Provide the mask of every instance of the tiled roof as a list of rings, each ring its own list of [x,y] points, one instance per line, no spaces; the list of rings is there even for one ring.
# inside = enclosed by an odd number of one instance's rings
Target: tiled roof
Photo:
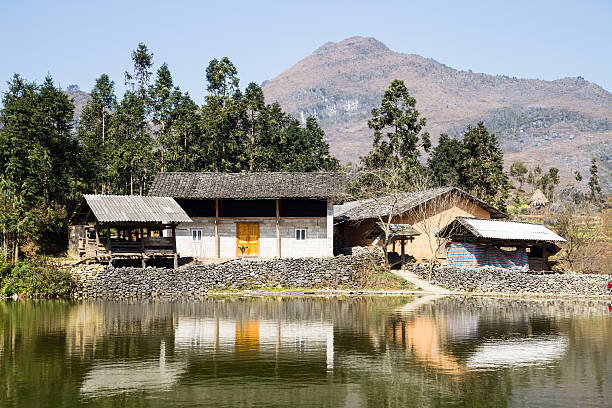
[[[457,217],[453,222],[440,231],[439,235],[451,237],[459,233],[457,228],[457,224],[461,225],[470,233],[476,237],[480,238],[505,240],[561,242],[565,242],[566,240],[543,225],[520,222],[461,217]]]
[[[169,172],[158,174],[154,180],[149,192],[149,196],[163,196],[187,199],[231,199],[235,198],[246,199],[269,198],[309,198],[316,199],[339,198],[345,196],[346,186],[346,175],[339,173],[319,172],[303,173],[281,172],[249,173],[192,173]]]
[[[392,210],[393,216],[402,214],[446,193],[453,192],[459,194],[463,197],[490,212],[493,218],[505,218],[506,215],[489,204],[471,195],[456,187],[443,187],[413,192],[400,193],[395,196],[388,196],[360,201],[353,201],[334,206],[334,217],[342,218],[351,221],[358,221],[376,218],[380,216],[388,216]]]
[[[158,222],[162,223],[181,222],[190,222],[192,221],[181,207],[177,203],[173,198],[168,197],[124,196],[110,195],[85,195],[84,200],[98,222]],[[80,208],[77,208],[76,215]]]

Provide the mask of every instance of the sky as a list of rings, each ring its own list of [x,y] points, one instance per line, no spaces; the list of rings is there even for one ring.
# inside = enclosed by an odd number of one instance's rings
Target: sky
[[[7,92],[6,82],[17,72],[28,80],[41,82],[48,73],[63,88],[76,83],[83,91],[90,91],[99,74],[108,73],[115,82],[119,96],[125,90],[123,73],[131,68],[130,53],[142,41],[154,54],[155,70],[164,62],[168,64],[176,84],[200,103],[206,94],[205,69],[211,59],[227,56],[236,64],[242,88],[250,81],[259,83],[273,78],[329,40],[337,42],[354,35],[373,36],[397,52],[417,54],[434,59],[456,69],[528,78],[552,80],[570,76],[581,76],[612,92],[612,0],[552,1],[437,1],[433,0],[405,1],[255,1],[251,0],[201,1],[69,1],[65,0],[33,1],[0,0],[0,7],[3,17],[0,26],[0,92]]]

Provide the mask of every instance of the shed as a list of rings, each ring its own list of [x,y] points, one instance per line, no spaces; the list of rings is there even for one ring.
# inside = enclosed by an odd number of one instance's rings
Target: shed
[[[115,195],[85,195],[70,217],[71,233],[69,251],[75,256],[84,261],[105,261],[112,262],[118,259],[141,259],[144,266],[147,259],[161,257],[174,258],[175,267],[177,263],[176,239],[175,228],[180,223],[192,222],[190,218],[172,197],[121,196]]]
[[[517,265],[521,262],[522,253],[524,252],[527,264],[523,265],[533,270],[545,270],[549,268],[548,257],[557,253],[560,249],[555,243],[560,242],[565,242],[565,239],[543,225],[521,222],[461,217],[457,217],[454,221],[441,230],[437,235],[450,240],[449,246],[453,251],[448,250],[447,264],[451,265],[468,267],[489,266],[499,266],[499,262],[506,262]],[[453,252],[458,255],[460,259],[452,259]],[[491,256],[496,257],[495,262],[491,263]],[[515,248],[513,253],[506,249]]]
[[[539,208],[544,206],[548,204],[550,202],[540,189],[537,189],[531,196],[529,200],[529,204],[532,206]]]

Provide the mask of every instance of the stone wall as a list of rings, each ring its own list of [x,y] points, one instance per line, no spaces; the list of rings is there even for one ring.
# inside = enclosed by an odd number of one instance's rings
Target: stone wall
[[[81,288],[76,292],[76,297],[107,296],[146,296],[192,294],[202,294],[212,289],[255,289],[265,287],[299,288],[336,287],[358,288],[360,281],[360,271],[372,266],[372,253],[362,251],[359,254],[329,258],[307,258],[264,260],[236,260],[223,263],[214,263],[199,265],[188,265],[175,270],[171,269],[150,267],[144,268],[128,267],[116,268],[97,265],[85,265],[73,268],[73,273]]]
[[[496,268],[489,268],[467,269],[451,267],[439,267],[434,270],[432,277],[432,283],[456,291],[477,292],[507,294],[541,294],[590,296],[605,295],[608,282],[612,279],[612,275],[582,274],[535,274]],[[408,269],[424,279],[428,278],[429,271],[426,264],[413,264]]]

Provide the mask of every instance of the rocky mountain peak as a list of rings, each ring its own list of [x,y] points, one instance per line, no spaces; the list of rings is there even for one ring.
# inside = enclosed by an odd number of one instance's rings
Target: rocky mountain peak
[[[373,37],[353,36],[337,43],[335,42],[327,42],[317,49],[313,54],[320,56],[331,55],[341,53],[347,53],[361,55],[373,54],[391,52],[387,46]]]

